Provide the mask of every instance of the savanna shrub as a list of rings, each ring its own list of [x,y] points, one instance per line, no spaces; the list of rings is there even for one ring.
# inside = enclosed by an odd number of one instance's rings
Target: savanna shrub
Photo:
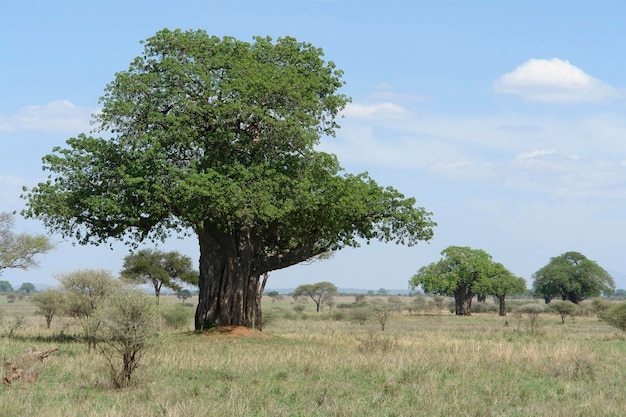
[[[498,306],[494,304],[481,302],[477,302],[479,303],[473,303],[472,306],[472,312],[475,313],[493,313],[498,312]]]
[[[605,299],[599,298],[594,298],[591,302],[591,306],[592,310],[598,317],[602,317],[604,313],[608,311],[613,305],[614,304],[610,301]]]
[[[98,323],[96,332],[97,348],[104,357],[109,366],[111,381],[114,387],[124,387],[129,385],[134,372],[140,364],[142,358],[156,344],[162,319],[155,297],[149,296],[143,290],[126,288],[117,290],[105,297],[102,303],[95,310],[91,320]]]
[[[612,326],[618,328],[623,331],[626,331],[626,302],[622,302],[615,304],[602,313],[601,319],[605,321]]]

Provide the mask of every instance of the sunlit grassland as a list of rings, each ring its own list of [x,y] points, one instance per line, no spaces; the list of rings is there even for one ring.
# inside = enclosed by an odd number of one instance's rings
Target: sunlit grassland
[[[102,359],[80,342],[54,340],[61,331],[71,332],[62,319],[54,318],[52,329],[48,330],[42,317],[33,316],[25,300],[3,305],[5,320],[10,320],[13,306],[21,314],[27,314],[27,324],[16,332],[14,339],[0,338],[0,350],[5,360],[10,360],[34,345],[41,349],[60,346],[60,350],[36,369],[37,381],[17,381],[10,386],[0,386],[0,416],[57,416],[62,417],[107,416],[477,416],[622,416],[626,407],[626,366],[623,359],[626,354],[625,334],[592,317],[569,318],[563,326],[558,315],[547,313],[540,315],[538,330],[532,335],[524,319],[519,325],[511,316],[506,327],[504,319],[492,313],[457,318],[446,311],[440,314],[391,316],[383,333],[373,320],[361,325],[351,322],[347,314],[339,321],[328,308],[318,314],[309,302],[303,312],[293,312],[293,300],[264,304],[264,311],[271,318],[263,332],[212,332],[201,334],[191,332],[193,308],[189,307],[189,329],[164,330],[160,344],[144,361],[131,388],[110,389]],[[171,296],[162,303],[182,303]]]

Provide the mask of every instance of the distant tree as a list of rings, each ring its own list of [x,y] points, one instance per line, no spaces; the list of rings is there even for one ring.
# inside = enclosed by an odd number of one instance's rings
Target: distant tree
[[[174,251],[170,252],[166,252],[150,249],[143,249],[128,255],[124,259],[123,269],[121,272],[122,279],[129,282],[142,284],[149,283],[153,287],[155,295],[158,301],[162,287],[168,288],[178,292],[182,289],[181,285],[184,279],[192,279],[198,275],[192,271],[192,263],[190,258]]]
[[[566,301],[554,301],[549,304],[550,309],[556,312],[560,315],[563,325],[567,316],[571,316],[576,314],[576,312],[580,309],[579,305],[575,304],[568,300]]]
[[[191,297],[191,293],[190,290],[186,289],[182,289],[177,292],[177,298],[182,299],[183,305],[185,302],[185,300]]]
[[[419,269],[417,273],[410,279],[409,284],[412,290],[421,285],[425,292],[448,296],[455,296],[455,315],[470,315],[472,298],[475,294],[475,287],[478,282],[486,277],[492,269],[492,263],[491,256],[483,250],[466,247],[451,246],[441,251],[442,259],[435,263],[429,264]]]
[[[110,367],[111,380],[115,387],[125,387],[131,383],[133,373],[138,367],[143,357],[154,345],[158,337],[158,331],[161,326],[161,318],[158,307],[153,297],[149,297],[140,289],[125,288],[116,290],[107,296],[94,312],[94,319],[98,324],[96,333],[98,342],[97,349],[102,353]]]
[[[23,283],[22,283],[18,291],[22,293],[29,294],[36,292],[36,288],[35,288],[34,284],[27,282]]]
[[[388,318],[392,315],[400,311],[405,307],[403,303],[399,297],[391,297],[387,300],[376,298],[372,299],[368,304],[371,313],[378,322],[382,331],[384,331]]]
[[[386,289],[384,288],[380,288],[377,292],[379,295],[386,296],[388,293]]]
[[[531,334],[535,332],[537,325],[537,321],[540,314],[546,311],[546,307],[542,305],[534,303],[529,303],[518,306],[513,309],[514,313],[518,315],[527,315],[529,319],[531,328]]]
[[[0,292],[6,293],[10,293],[14,292],[14,289],[10,282],[6,281],[0,281]]]
[[[613,294],[615,287],[614,279],[608,273],[595,262],[588,259],[583,255],[577,252],[570,251],[556,257],[551,258],[548,264],[533,274],[533,289],[535,296],[543,298],[547,304],[554,298],[559,297],[563,300],[568,300],[576,304],[588,298]]]
[[[63,293],[61,291],[54,289],[50,289],[45,291],[36,293],[31,297],[31,302],[37,307],[36,314],[45,317],[47,327],[49,330],[53,317],[63,313],[65,308],[65,301]]]
[[[293,294],[294,297],[304,296],[308,296],[315,302],[316,306],[316,311],[319,312],[321,303],[325,301],[326,298],[333,295],[337,293],[337,287],[333,284],[329,282],[321,282],[313,284],[306,284],[298,286],[295,290]]]
[[[493,295],[499,300],[499,316],[506,316],[506,312],[505,299],[507,295],[520,294],[526,292],[526,281],[522,278],[517,277],[500,263],[491,263],[488,268],[485,274],[478,280],[474,286],[474,290],[479,293],[486,295]]]
[[[0,275],[4,269],[27,269],[38,266],[37,256],[48,252],[54,247],[47,236],[43,235],[16,234],[13,232],[14,222],[14,216],[10,213],[0,212]]]
[[[617,289],[614,294],[615,297],[622,298],[626,298],[626,290],[622,289]]]

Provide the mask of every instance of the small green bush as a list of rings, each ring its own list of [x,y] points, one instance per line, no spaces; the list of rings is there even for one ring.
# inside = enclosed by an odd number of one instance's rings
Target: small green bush
[[[614,305],[602,313],[601,318],[605,321],[610,325],[617,328],[621,329],[622,331],[626,331],[626,302],[621,302]]]
[[[482,302],[477,302],[479,303],[472,303],[472,312],[475,313],[493,313],[498,312],[498,306],[494,304],[490,304]]]
[[[591,306],[592,310],[598,317],[602,317],[604,313],[608,311],[613,305],[614,304],[610,301],[606,299],[598,298],[594,298],[591,302]]]

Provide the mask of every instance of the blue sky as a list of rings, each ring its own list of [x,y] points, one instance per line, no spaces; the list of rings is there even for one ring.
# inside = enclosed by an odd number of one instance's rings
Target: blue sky
[[[4,1],[0,8],[0,211],[19,211],[25,203],[19,197],[23,185],[31,187],[46,177],[41,170],[41,157],[73,136],[90,130],[90,115],[97,110],[104,87],[142,51],[140,42],[163,28],[202,29],[213,35],[251,40],[254,35],[291,36],[319,47],[345,72],[343,92],[354,99],[346,109],[336,138],[324,138],[319,148],[336,154],[347,172],[367,172],[382,185],[392,185],[434,213],[438,225],[432,242],[410,248],[375,243],[337,253],[332,259],[270,273],[268,288],[291,288],[306,282],[331,281],[343,288],[403,289],[420,266],[438,260],[444,247],[458,245],[484,249],[513,272],[527,279],[553,257],[570,250],[581,252],[615,275],[618,288],[626,288],[626,217],[626,57],[621,46],[626,36],[626,4],[621,1],[398,1],[390,0],[210,1],[193,0],[165,1]],[[128,249],[122,245],[80,247],[52,235],[58,248],[43,258],[40,268],[27,271],[5,270],[2,277],[17,285],[25,281],[55,285],[54,275],[82,268],[102,268],[118,273]],[[198,258],[197,243],[190,239],[169,241],[159,247]],[[46,233],[40,222],[17,218],[16,232]]]

